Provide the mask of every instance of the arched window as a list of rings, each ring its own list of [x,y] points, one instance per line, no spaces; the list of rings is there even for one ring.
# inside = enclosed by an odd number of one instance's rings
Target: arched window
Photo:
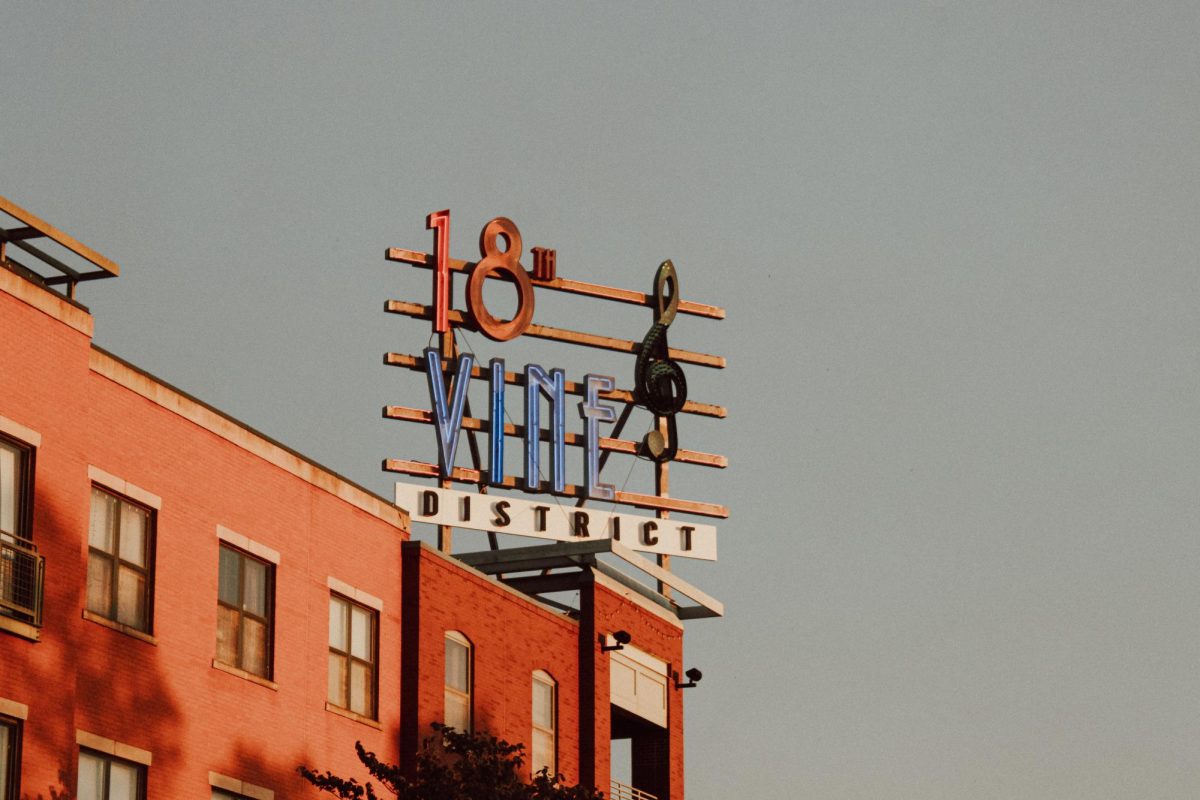
[[[472,731],[472,647],[470,641],[462,634],[456,631],[447,631],[445,635],[445,674],[443,723],[458,730],[468,732]]]
[[[552,777],[556,772],[557,686],[553,678],[547,673],[538,669],[532,675],[532,741],[530,757],[531,772],[536,773],[545,767]]]

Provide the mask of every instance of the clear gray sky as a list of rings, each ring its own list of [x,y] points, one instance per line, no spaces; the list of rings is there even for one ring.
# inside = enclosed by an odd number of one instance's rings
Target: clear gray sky
[[[689,623],[686,659],[706,676],[686,697],[688,797],[821,798],[844,800],[1191,798],[1200,795],[1200,480],[1200,276],[1200,6],[1195,3],[832,3],[815,4],[350,4],[6,4],[0,59],[0,192],[119,262],[125,274],[80,292],[97,316],[96,342],[381,493],[390,492],[382,457],[434,458],[433,429],[380,419],[382,404],[422,401],[420,376],[381,366],[384,350],[420,351],[428,326],[381,312],[387,297],[426,301],[429,274],[382,261],[385,246],[428,248],[425,213],[451,207],[454,256],[472,259],[478,228],[496,214],[514,218],[529,245],[556,246],[560,275],[647,290],[659,260],[674,259],[685,296],[727,306],[726,322],[681,321],[671,343],[728,356],[724,373],[689,369],[693,398],[730,407],[725,423],[681,422],[686,446],[730,455],[724,474],[678,469],[674,494],[728,503],[718,564],[690,566],[684,575],[728,604],[727,619]],[[645,334],[649,314],[576,309],[550,297],[538,320],[631,339]],[[528,356],[578,377],[606,359],[533,345]],[[631,359],[610,368],[627,383]],[[477,338],[483,358],[503,353]]]

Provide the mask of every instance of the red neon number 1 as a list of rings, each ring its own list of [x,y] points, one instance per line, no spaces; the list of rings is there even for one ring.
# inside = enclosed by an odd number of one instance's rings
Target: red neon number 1
[[[434,332],[443,333],[449,330],[448,314],[450,289],[450,276],[448,252],[449,242],[450,211],[448,209],[428,214],[427,219],[427,229],[434,229],[434,250],[435,260],[433,302],[434,316]]]

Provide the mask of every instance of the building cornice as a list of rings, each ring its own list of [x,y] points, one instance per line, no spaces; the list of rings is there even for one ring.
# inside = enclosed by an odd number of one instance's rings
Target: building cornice
[[[314,486],[407,533],[410,528],[409,514],[383,498],[316,463],[278,442],[93,344],[90,356],[91,371],[125,388]]]

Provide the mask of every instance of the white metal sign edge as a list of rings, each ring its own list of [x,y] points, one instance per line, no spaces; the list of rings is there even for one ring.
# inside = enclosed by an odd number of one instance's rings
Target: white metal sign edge
[[[716,526],[672,519],[664,519],[560,505],[551,498],[535,501],[502,495],[485,494],[396,482],[396,505],[410,512],[412,521],[558,541],[577,541],[591,539],[614,539],[631,550],[712,561],[717,559]]]

